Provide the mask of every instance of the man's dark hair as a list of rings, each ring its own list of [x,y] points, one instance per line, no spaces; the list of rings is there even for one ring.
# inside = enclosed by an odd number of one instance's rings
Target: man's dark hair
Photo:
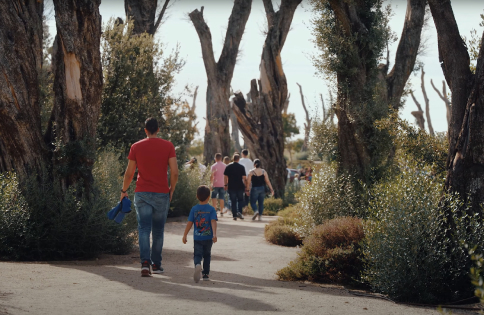
[[[197,199],[202,202],[206,200],[207,200],[210,195],[210,191],[209,187],[205,185],[202,185],[197,188]]]
[[[234,162],[238,162],[240,158],[241,157],[237,154],[234,154],[233,156],[233,160]]]
[[[243,149],[242,151],[242,155],[244,156],[248,156],[249,155],[249,151],[247,149]]]
[[[145,122],[145,128],[149,133],[153,135],[154,134],[158,131],[159,128],[157,120],[155,118],[149,117]]]
[[[222,154],[220,153],[216,153],[215,156],[215,160],[217,161],[221,161],[222,159]]]

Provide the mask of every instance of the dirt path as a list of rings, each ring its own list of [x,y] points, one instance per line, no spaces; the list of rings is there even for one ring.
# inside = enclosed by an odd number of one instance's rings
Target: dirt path
[[[92,262],[46,263],[0,263],[0,314],[168,314],[231,314],[275,312],[283,314],[439,314],[436,310],[398,305],[382,300],[352,296],[340,287],[322,286],[312,284],[277,281],[274,273],[296,257],[297,249],[271,245],[264,240],[263,231],[267,220],[260,222],[247,220],[234,222],[229,218],[221,218],[219,224],[219,242],[214,245],[212,251],[212,281],[195,284],[193,280],[192,240],[185,246],[181,241],[185,222],[172,222],[166,225],[163,267],[166,273],[148,278],[141,278],[138,259],[132,257],[137,253],[125,256],[107,256]],[[453,314],[464,314],[458,311]]]

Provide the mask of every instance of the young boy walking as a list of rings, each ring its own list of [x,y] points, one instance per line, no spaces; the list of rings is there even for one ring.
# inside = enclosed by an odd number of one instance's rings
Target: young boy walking
[[[187,224],[182,241],[185,245],[187,242],[187,235],[193,225],[195,224],[194,233],[194,262],[195,266],[194,277],[194,282],[199,283],[202,273],[203,275],[203,280],[208,281],[209,277],[212,244],[217,242],[217,216],[215,208],[209,204],[210,194],[210,190],[208,186],[202,185],[197,188],[197,199],[201,202],[192,208],[189,215]],[[202,257],[203,259],[203,272],[202,269]]]

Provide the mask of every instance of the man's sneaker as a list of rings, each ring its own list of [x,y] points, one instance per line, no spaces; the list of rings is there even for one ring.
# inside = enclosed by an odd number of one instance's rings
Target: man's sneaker
[[[141,276],[144,277],[150,277],[151,275],[151,267],[149,262],[148,261],[144,261],[141,266]]]
[[[233,217],[233,220],[236,221],[237,219],[237,217]]]
[[[155,274],[160,274],[164,272],[164,269],[160,266],[155,265],[157,264],[153,264],[152,267],[152,273]]]
[[[255,212],[252,218],[252,220],[255,220],[257,218],[258,214],[258,212]]]
[[[237,212],[237,217],[241,219],[244,219],[243,215],[241,214],[243,213]]]
[[[201,275],[202,266],[199,264],[198,264],[195,266],[194,275],[193,277],[196,284],[197,283],[200,281]]]
[[[209,281],[210,280],[208,275],[206,274],[204,274],[202,278],[203,281]]]
[[[259,215],[258,218],[259,221],[261,221],[261,215]]]

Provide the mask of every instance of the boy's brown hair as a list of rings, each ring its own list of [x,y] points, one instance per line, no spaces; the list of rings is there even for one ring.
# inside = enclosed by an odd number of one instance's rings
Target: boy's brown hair
[[[215,156],[215,160],[217,161],[221,161],[222,159],[222,154],[220,153],[216,153]]]
[[[206,200],[207,200],[210,195],[210,191],[209,187],[205,185],[202,185],[197,188],[197,199],[202,202]]]

